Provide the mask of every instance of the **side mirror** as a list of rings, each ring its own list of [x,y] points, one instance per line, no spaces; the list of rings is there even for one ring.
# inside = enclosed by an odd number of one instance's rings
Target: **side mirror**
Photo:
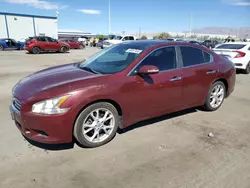
[[[159,73],[159,68],[155,66],[151,65],[146,65],[142,66],[138,71],[138,74],[155,74]]]

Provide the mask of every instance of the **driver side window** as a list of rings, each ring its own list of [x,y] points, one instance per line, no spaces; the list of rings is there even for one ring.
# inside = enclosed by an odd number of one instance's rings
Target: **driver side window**
[[[165,48],[161,48],[154,51],[141,62],[137,69],[137,70],[141,67],[145,65],[153,65],[159,68],[160,71],[164,71],[174,69],[177,67],[176,60],[176,54],[175,47],[163,47]]]
[[[49,37],[45,38],[47,39],[47,42],[57,42],[55,40]]]

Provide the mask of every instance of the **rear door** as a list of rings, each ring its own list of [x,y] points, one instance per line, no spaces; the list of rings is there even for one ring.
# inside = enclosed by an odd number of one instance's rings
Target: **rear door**
[[[184,107],[190,107],[202,105],[205,101],[209,89],[211,85],[214,81],[216,77],[218,71],[217,66],[213,60],[213,56],[206,52],[198,48],[189,46],[180,46],[180,51],[182,59],[183,73],[182,87],[183,103]]]
[[[33,39],[35,39],[39,42],[38,45],[41,50],[44,51],[47,49],[47,45],[48,45],[45,37],[43,36],[39,37]]]

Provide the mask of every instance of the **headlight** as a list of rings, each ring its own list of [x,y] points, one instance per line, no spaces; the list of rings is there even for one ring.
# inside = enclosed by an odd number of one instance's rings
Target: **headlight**
[[[44,114],[61,114],[66,112],[70,109],[68,108],[60,108],[60,106],[72,95],[68,95],[60,97],[50,99],[36,103],[32,106],[32,111],[33,113]]]

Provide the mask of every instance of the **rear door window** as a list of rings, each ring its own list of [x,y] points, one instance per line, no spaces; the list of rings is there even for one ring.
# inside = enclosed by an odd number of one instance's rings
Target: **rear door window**
[[[133,36],[129,36],[129,40],[134,40],[134,37]]]
[[[206,52],[203,51],[197,48],[185,46],[182,46],[180,47],[181,51],[183,63],[183,66],[186,67],[197,65],[203,64],[206,63],[211,62],[212,58],[211,55]]]

